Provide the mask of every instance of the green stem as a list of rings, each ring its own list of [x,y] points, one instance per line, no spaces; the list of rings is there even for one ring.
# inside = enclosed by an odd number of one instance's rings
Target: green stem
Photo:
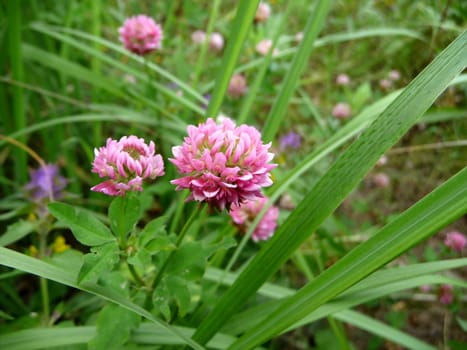
[[[132,264],[128,263],[128,261],[127,260],[127,265],[131,274],[135,280],[141,287],[145,287],[146,285],[143,279],[141,278]]]
[[[48,283],[47,279],[40,277],[40,288],[42,304],[42,313],[43,311],[42,320],[42,325],[47,326],[49,322],[50,313]],[[47,230],[39,229],[39,257],[42,261],[46,257],[47,240]]]

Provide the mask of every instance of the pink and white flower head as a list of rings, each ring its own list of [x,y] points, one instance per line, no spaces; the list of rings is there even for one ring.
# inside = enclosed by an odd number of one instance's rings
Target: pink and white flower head
[[[444,242],[445,245],[453,250],[460,252],[464,249],[467,243],[467,237],[461,233],[456,231],[454,231],[447,234],[445,239]]]
[[[234,223],[239,226],[242,231],[246,231],[250,225],[259,214],[269,199],[265,197],[261,197],[254,200],[250,200],[240,204],[233,204],[229,213]],[[260,240],[266,240],[272,236],[276,228],[279,211],[278,207],[274,206],[270,206],[256,227],[252,234],[251,238],[256,242]]]
[[[440,285],[438,292],[439,301],[443,304],[447,305],[452,303],[454,299],[453,288],[452,286],[447,284],[442,284],[444,285]]]
[[[272,47],[273,42],[269,39],[267,39],[260,41],[256,46],[256,51],[260,54],[264,56],[266,56],[270,51]],[[274,49],[273,53],[273,57],[274,56],[278,54],[278,50],[276,49]]]
[[[336,78],[336,84],[340,86],[346,86],[350,84],[350,78],[347,74],[341,73],[343,74],[339,74]]]
[[[192,42],[199,45],[203,44],[206,39],[206,34],[205,32],[200,30],[195,30],[191,35]]]
[[[400,72],[397,70],[391,70],[388,74],[388,76],[389,80],[393,81],[397,81],[400,80],[401,76]]]
[[[191,125],[187,127],[188,134],[182,146],[172,147],[174,158],[169,160],[177,167],[179,172],[186,175],[170,182],[177,186],[175,190],[189,189],[191,193],[188,199],[207,203],[212,206],[221,209],[227,208],[262,196],[261,189],[272,184],[270,172],[277,165],[268,163],[273,159],[273,154],[268,152],[271,144],[262,144],[261,135],[256,128],[243,124],[237,127],[231,119],[224,118],[218,125],[212,118],[208,118],[206,122],[195,126]]]
[[[164,165],[161,155],[155,153],[155,146],[153,140],[147,145],[143,139],[132,135],[123,137],[118,141],[108,138],[105,146],[99,148],[94,150],[95,158],[92,164],[92,172],[97,173],[101,178],[108,177],[109,179],[91,188],[92,191],[101,192],[107,195],[114,196],[123,196],[129,191],[142,191],[142,185],[144,180],[151,179],[164,175]]]
[[[379,86],[384,90],[388,90],[392,88],[393,84],[393,81],[389,79],[381,79],[379,82]]]
[[[270,17],[271,13],[271,9],[270,5],[264,2],[260,2],[260,3],[258,6],[255,16],[255,21],[258,22],[264,22]]]
[[[229,96],[237,98],[242,96],[246,94],[247,92],[247,83],[245,77],[241,74],[236,74],[231,77],[229,84],[227,92]]]
[[[223,49],[224,45],[224,40],[223,35],[217,32],[212,32],[209,39],[209,48],[213,51],[220,51]]]
[[[294,37],[295,42],[299,43],[303,40],[304,36],[304,33],[302,32],[297,32]]]
[[[378,187],[383,188],[387,188],[390,184],[390,179],[388,175],[384,173],[378,173],[374,175],[373,180],[374,184]]]
[[[135,15],[137,16],[130,17],[126,19],[122,27],[119,28],[120,40],[128,50],[139,55],[144,55],[162,47],[161,46],[163,36],[163,32],[161,26],[155,22],[152,18],[145,15]]]
[[[351,115],[351,108],[349,104],[340,102],[342,103],[337,103],[334,107],[332,111],[332,115],[337,118],[340,119],[346,119],[350,117]]]

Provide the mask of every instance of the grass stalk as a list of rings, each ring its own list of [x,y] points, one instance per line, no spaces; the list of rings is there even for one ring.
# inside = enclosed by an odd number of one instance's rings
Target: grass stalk
[[[21,1],[7,1],[8,35],[8,48],[10,60],[11,75],[13,80],[24,81],[23,61],[21,44],[22,40],[21,29]],[[23,129],[27,124],[24,105],[23,89],[19,86],[12,86],[12,98],[14,125],[15,130]],[[23,152],[15,150],[13,153],[14,163],[14,169],[15,179],[20,183],[24,182],[26,178],[27,160],[26,156]],[[25,143],[26,138],[24,137],[18,141]]]

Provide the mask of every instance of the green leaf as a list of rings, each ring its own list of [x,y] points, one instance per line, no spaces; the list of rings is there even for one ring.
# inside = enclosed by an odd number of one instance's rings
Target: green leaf
[[[115,238],[107,226],[106,226],[91,213],[80,208],[74,207],[65,203],[53,202],[48,205],[50,213],[69,227],[72,231],[76,239],[81,243],[88,246],[96,246],[115,241]]]
[[[150,241],[156,237],[162,237],[166,236],[166,225],[167,217],[163,216],[152,220],[146,224],[142,231],[138,235],[138,246],[142,248],[146,246]]]
[[[248,265],[231,288],[222,296],[218,303],[201,324],[193,338],[202,343],[210,339],[231,315],[235,313],[241,306],[291,255],[321,224],[359,183],[382,155],[418,120],[456,75],[464,69],[467,57],[467,32],[460,36],[447,48],[414,80],[407,87],[337,160],[327,172],[306,195],[302,201],[278,229],[272,239],[264,245],[258,254]],[[465,173],[461,173],[449,182],[436,196],[440,196],[445,203],[449,205],[450,212],[442,211],[446,216],[433,215],[439,220],[431,225],[424,234],[431,233],[434,228],[439,228],[460,214],[458,210],[463,210],[459,196],[465,186]],[[281,327],[280,322],[273,326],[267,323],[270,329],[261,328],[261,333],[248,333],[232,349],[246,349],[268,338]],[[339,286],[321,284],[318,289],[331,299],[330,288]],[[410,245],[401,246],[395,240],[387,247],[408,249]],[[366,262],[366,267],[376,269],[378,265]],[[312,304],[323,303],[328,299],[315,299]],[[453,198],[458,198],[457,206],[451,207]],[[345,277],[355,277],[354,283],[359,280],[352,272]],[[432,197],[427,202],[435,206]],[[390,255],[384,254],[379,258],[386,258]],[[288,316],[297,316],[289,311]],[[449,191],[448,197],[441,195]],[[354,272],[359,272],[358,267]]]
[[[5,246],[13,243],[21,239],[27,235],[35,230],[36,226],[33,222],[22,220],[18,220],[18,221],[8,226],[6,231],[0,238],[0,246]]]
[[[11,320],[15,319],[14,318],[5,312],[1,310],[0,311],[0,319]]]
[[[109,216],[111,228],[115,235],[122,240],[126,240],[127,235],[131,232],[141,217],[141,210],[140,203],[137,197],[132,195],[125,196],[119,196],[113,199],[109,207]]]
[[[134,313],[119,306],[114,304],[108,304],[99,313],[97,320],[97,333],[95,338],[90,341],[90,349],[100,350],[115,349],[127,342],[130,336],[130,332],[138,326],[140,321],[140,317]]]
[[[389,326],[377,320],[371,318],[363,314],[350,310],[345,310],[334,315],[335,318],[345,322],[347,322],[361,329],[364,329],[385,339],[389,339],[394,343],[402,345],[404,348],[416,350],[436,350],[436,347],[427,344],[395,328]]]
[[[359,86],[352,97],[351,104],[353,108],[355,111],[359,111],[364,105],[371,97],[372,93],[371,88],[371,86],[367,81]]]
[[[119,248],[116,242],[113,242],[91,248],[91,253],[84,255],[84,263],[79,273],[78,279],[78,283],[83,283],[96,282],[102,273],[112,271],[115,265],[119,259]]]
[[[174,303],[177,307],[178,313],[182,318],[186,314],[189,309],[191,302],[191,295],[189,287],[190,282],[183,277],[172,275],[167,275],[163,277],[157,289],[153,292],[153,305],[158,309],[159,309],[166,319],[170,321],[173,316],[174,312],[173,307]]]
[[[152,254],[156,253],[160,251],[170,251],[176,249],[176,246],[168,236],[160,236],[153,239],[147,244],[145,248],[148,252]]]
[[[457,315],[456,320],[457,322],[464,332],[467,332],[467,321],[458,316]]]

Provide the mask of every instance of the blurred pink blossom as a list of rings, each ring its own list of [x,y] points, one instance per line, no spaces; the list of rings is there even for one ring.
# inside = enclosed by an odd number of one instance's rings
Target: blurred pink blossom
[[[438,291],[439,301],[443,304],[447,305],[452,303],[454,298],[453,292],[453,288],[452,286],[447,284],[444,284],[440,286]]]
[[[161,47],[163,36],[162,28],[152,18],[145,15],[135,15],[137,16],[130,17],[126,19],[122,27],[119,28],[120,40],[128,50],[139,55],[144,55],[149,53],[156,49],[162,48]]]
[[[444,242],[445,245],[453,250],[460,252],[463,250],[467,243],[467,237],[461,233],[456,231],[454,231],[447,234],[445,239]]]
[[[238,205],[234,204],[231,208],[230,215],[235,224],[237,224],[242,230],[246,231],[250,225],[259,214],[269,199],[265,197],[254,199]],[[251,238],[256,242],[260,240],[266,240],[272,236],[276,228],[279,214],[279,209],[275,206],[270,206],[256,227],[252,234]]]
[[[271,13],[271,9],[270,5],[264,2],[260,2],[257,9],[255,16],[255,20],[258,22],[264,22],[270,17]]]
[[[393,81],[397,81],[400,80],[401,76],[400,72],[397,70],[391,70],[388,74],[388,76],[389,80]]]
[[[231,77],[228,88],[228,95],[232,97],[239,97],[245,95],[247,91],[247,83],[245,77],[241,74],[236,74]]]
[[[206,39],[206,34],[205,32],[200,30],[195,30],[191,35],[192,42],[196,44],[203,44]]]
[[[271,144],[263,144],[260,133],[256,128],[244,124],[237,127],[230,118],[223,118],[218,125],[212,118],[208,118],[206,122],[195,126],[191,125],[187,127],[188,134],[182,146],[172,147],[174,158],[169,160],[177,167],[179,172],[185,176],[171,181],[172,184],[177,185],[176,190],[189,189],[191,193],[188,199],[207,203],[214,207],[221,209],[227,208],[262,196],[261,189],[272,184],[270,172],[277,164],[269,164],[274,155],[268,152]]]
[[[256,46],[256,51],[260,54],[264,56],[266,56],[270,51],[272,47],[273,42],[269,39],[267,39],[260,41]],[[278,53],[277,49],[274,49],[273,54],[273,56],[277,55]]]
[[[223,35],[217,32],[212,32],[209,39],[209,48],[213,51],[220,51],[223,49],[224,45],[224,40]]]
[[[349,104],[340,102],[335,105],[332,111],[332,115],[337,118],[340,119],[346,119],[350,117],[351,115],[351,108]]]
[[[387,79],[381,79],[379,82],[379,86],[384,90],[388,90],[393,86],[393,82],[391,80]]]
[[[340,86],[345,86],[349,85],[350,81],[350,77],[346,74],[342,73],[343,74],[339,74],[336,78],[336,84]]]
[[[304,33],[303,32],[299,32],[295,34],[294,40],[299,43],[303,40],[304,36]]]
[[[381,156],[379,160],[377,161],[376,165],[380,167],[386,165],[388,161],[388,159],[386,155],[382,155],[384,156]]]
[[[373,180],[374,183],[377,187],[384,188],[388,187],[390,183],[390,179],[388,175],[384,173],[378,173],[374,175]]]
[[[123,137],[118,141],[108,138],[105,146],[99,148],[94,150],[95,158],[92,164],[92,172],[97,173],[101,178],[108,177],[109,179],[91,188],[92,191],[100,192],[112,196],[125,195],[127,191],[142,191],[142,185],[144,180],[151,179],[164,175],[164,165],[161,155],[155,153],[155,144],[151,141],[148,146],[143,139],[132,135]]]

